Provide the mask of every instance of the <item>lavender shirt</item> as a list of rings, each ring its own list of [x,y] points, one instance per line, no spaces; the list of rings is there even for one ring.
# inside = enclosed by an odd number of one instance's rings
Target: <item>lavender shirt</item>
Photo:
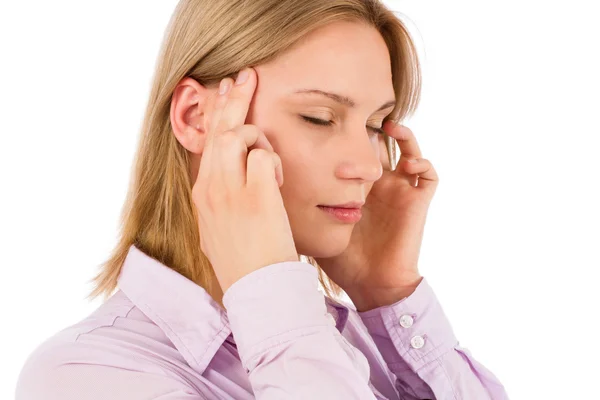
[[[224,294],[225,311],[199,286],[131,245],[118,282],[118,291],[83,320],[60,331],[37,347],[28,358],[20,373],[16,390],[16,400],[131,400],[154,399],[166,400],[233,399],[439,399],[467,400],[508,399],[507,394],[498,379],[459,344],[435,295],[425,278],[410,296],[394,304],[359,313],[352,305],[330,299],[318,290],[317,269],[305,262],[283,262],[264,267],[235,282]]]

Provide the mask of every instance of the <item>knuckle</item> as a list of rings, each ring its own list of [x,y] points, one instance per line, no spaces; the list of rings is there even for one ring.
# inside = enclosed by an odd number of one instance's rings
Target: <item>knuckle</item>
[[[275,152],[269,152],[271,156],[274,160],[280,164],[281,164],[281,157]]]
[[[260,143],[263,142],[262,138],[265,137],[264,133],[255,125],[250,124],[246,124],[241,127],[241,128],[245,133],[248,137],[250,137],[252,142],[254,142],[254,146],[255,146]]]
[[[255,135],[262,135],[263,133],[258,126],[257,126],[253,124],[245,124],[241,126],[241,129],[243,129],[250,133],[254,134]]]
[[[243,151],[247,148],[245,140],[242,134],[234,130],[229,130],[220,135],[222,137],[220,145],[221,149],[220,150],[221,154],[232,155],[236,155]]]
[[[227,130],[217,135],[217,139],[221,144],[226,145],[230,145],[235,142],[240,140],[239,135],[233,130]]]
[[[258,160],[259,161],[264,161],[270,158],[269,152],[267,150],[260,148],[254,148],[256,149],[252,149],[248,155],[248,156]]]
[[[203,200],[201,204],[205,209],[212,213],[213,213],[224,204],[227,204],[231,195],[226,187],[218,183],[217,184],[213,183],[214,184],[207,185],[206,189],[205,194],[202,198]]]

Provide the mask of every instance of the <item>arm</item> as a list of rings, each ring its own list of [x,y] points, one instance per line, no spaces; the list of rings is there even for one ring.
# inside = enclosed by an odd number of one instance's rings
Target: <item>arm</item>
[[[400,394],[410,399],[465,400],[503,400],[508,398],[504,387],[492,373],[475,359],[466,348],[461,347],[443,310],[428,282],[423,278],[414,292],[407,297],[387,306],[383,306],[364,312],[358,312],[388,366],[397,378],[395,385]]]
[[[261,268],[235,282],[224,294],[223,300],[242,363],[246,369],[256,398],[260,400],[281,399],[358,399],[362,400],[375,399],[373,392],[369,387],[369,365],[363,354],[346,346],[341,335],[326,316],[327,312],[323,294],[318,291],[317,271],[312,265],[302,262],[283,262]]]

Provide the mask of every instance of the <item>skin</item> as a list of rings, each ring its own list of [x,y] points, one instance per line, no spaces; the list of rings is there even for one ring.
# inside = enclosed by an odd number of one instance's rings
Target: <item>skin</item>
[[[296,252],[315,257],[327,274],[347,292],[361,311],[394,301],[414,289],[420,280],[416,264],[425,214],[435,186],[431,184],[426,194],[409,192],[406,186],[416,189],[414,185],[416,172],[424,181],[437,182],[435,172],[428,162],[408,165],[398,171],[390,171],[382,135],[372,130],[382,128],[383,119],[394,109],[394,103],[379,111],[381,106],[394,100],[389,53],[382,37],[373,27],[353,22],[337,22],[315,31],[274,61],[254,67],[256,87],[249,103],[244,123],[257,126],[280,159],[284,182],[279,188],[289,221]],[[207,118],[217,95],[218,87],[206,87],[190,78],[183,78],[174,92],[171,110],[171,120],[174,134],[191,155],[190,176],[196,182],[208,136]],[[342,223],[330,217],[316,206],[342,204],[351,201],[366,202],[363,212],[364,217],[358,224]],[[389,135],[398,139],[404,158],[420,158],[420,152],[409,129],[386,123],[385,129]],[[388,251],[384,258],[374,258],[382,245],[364,245],[366,233],[389,246],[397,246],[410,235],[413,252]],[[395,213],[397,218],[417,227],[402,230],[404,237],[390,228],[381,234],[375,224]],[[320,94],[298,94],[293,92],[305,89],[313,89],[340,94],[353,100],[356,106],[350,107]],[[368,200],[374,184],[383,177],[387,185],[378,191],[378,199]],[[408,203],[400,210],[387,200],[396,197],[403,192]],[[301,116],[333,121],[333,126],[313,125]],[[367,294],[379,289],[385,292],[385,298],[376,298]],[[376,268],[386,268],[385,281],[375,275]],[[371,211],[376,201],[381,206],[377,212]],[[380,263],[375,268],[372,260]]]

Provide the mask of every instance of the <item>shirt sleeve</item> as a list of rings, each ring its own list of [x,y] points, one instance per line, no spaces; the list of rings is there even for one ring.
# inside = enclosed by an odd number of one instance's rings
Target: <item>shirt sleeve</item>
[[[203,400],[207,399],[180,381],[161,375],[103,365],[96,365],[75,363],[71,364],[67,363],[56,365],[50,360],[37,359],[34,363],[28,363],[19,376],[15,394],[15,400],[148,400]]]
[[[231,285],[224,294],[223,301],[241,361],[247,372],[256,400],[313,399],[376,400],[375,396],[369,386],[369,366],[366,357],[347,342],[336,328],[333,321],[328,317],[324,296],[318,289],[317,269],[310,264],[299,261],[273,264],[252,272]]]
[[[469,400],[506,400],[508,396],[503,386],[493,374],[473,357],[469,350],[459,345],[452,328],[437,298],[424,277],[414,292],[408,297],[390,305],[358,313],[391,371],[396,377],[395,387],[403,399]]]

